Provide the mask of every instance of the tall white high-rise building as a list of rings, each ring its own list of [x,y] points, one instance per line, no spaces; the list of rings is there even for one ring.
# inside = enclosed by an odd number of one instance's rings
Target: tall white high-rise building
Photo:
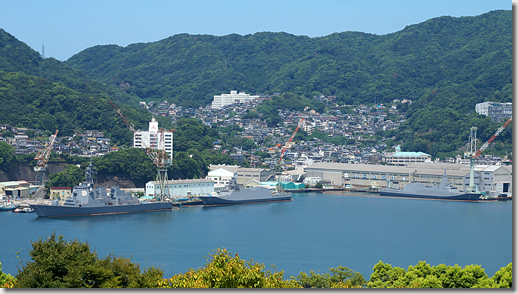
[[[212,109],[220,109],[225,106],[228,105],[236,103],[240,103],[254,100],[255,99],[259,98],[259,96],[252,96],[243,92],[237,93],[237,91],[231,91],[231,93],[227,94],[215,95],[212,104]]]
[[[147,131],[138,130],[134,133],[133,148],[148,148],[161,150],[165,150],[169,154],[171,161],[173,158],[173,132],[167,131],[160,131],[158,127],[158,123],[154,117],[149,124],[149,130]]]

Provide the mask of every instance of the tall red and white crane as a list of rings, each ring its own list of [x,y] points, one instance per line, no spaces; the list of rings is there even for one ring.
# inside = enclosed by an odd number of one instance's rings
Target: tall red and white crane
[[[36,173],[35,184],[38,185],[42,185],[42,187],[45,183],[45,174],[47,167],[47,163],[49,159],[51,151],[59,130],[56,130],[55,134],[51,136],[48,144],[46,148],[35,156],[34,160],[38,160],[36,166],[34,166],[34,170]]]
[[[512,121],[512,116],[499,128],[498,128],[496,132],[475,152],[476,148],[476,132],[477,128],[473,126],[470,130],[470,141],[469,139],[470,147],[470,152],[464,152],[465,157],[470,157],[470,183],[467,189],[469,193],[470,192],[478,192],[475,186],[474,181],[474,162],[476,158],[480,156],[483,151],[486,150],[496,137],[501,134],[504,130]]]
[[[155,187],[154,197],[160,200],[171,197],[168,188],[168,176],[167,174],[168,168],[172,163],[172,159],[164,149],[165,136],[164,129],[159,129],[156,134],[149,134],[149,142],[145,142],[145,139],[139,131],[135,130],[135,126],[129,122],[127,118],[124,114],[112,101],[109,102],[119,115],[132,133],[133,137],[139,140],[140,145],[157,168],[157,180],[158,184]],[[157,191],[157,186],[160,188]],[[172,132],[175,130],[169,130]]]

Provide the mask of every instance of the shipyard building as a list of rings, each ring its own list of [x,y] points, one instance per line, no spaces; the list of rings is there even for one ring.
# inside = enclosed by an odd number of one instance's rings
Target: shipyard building
[[[470,176],[469,165],[459,164],[435,163],[409,163],[404,166],[334,163],[329,163],[319,162],[305,168],[306,178],[319,179],[323,182],[330,182],[336,187],[344,187],[347,185],[351,185],[355,187],[372,188],[385,188],[390,181],[394,187],[401,188],[411,182],[415,182],[425,184],[439,184],[446,170],[446,175],[451,183],[461,191],[465,191],[469,184]],[[512,193],[512,166],[500,166],[478,165],[475,166],[474,177],[475,183],[481,191],[485,192],[489,196],[496,196],[502,193]]]
[[[186,179],[184,180],[169,180],[168,183],[169,195],[175,198],[179,197],[198,196],[207,195],[214,192],[214,181],[207,179]],[[157,190],[157,194],[160,193],[160,184],[156,181],[151,181],[146,183],[145,196],[154,196],[155,190],[155,185]]]

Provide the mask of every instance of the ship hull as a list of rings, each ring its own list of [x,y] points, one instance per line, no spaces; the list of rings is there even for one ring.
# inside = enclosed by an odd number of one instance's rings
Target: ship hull
[[[478,193],[464,193],[449,195],[431,195],[412,193],[404,192],[403,190],[389,189],[381,188],[379,190],[380,196],[389,196],[394,197],[413,198],[433,199],[442,200],[447,200],[470,201],[479,201],[482,194]]]
[[[154,203],[148,203],[129,205],[94,207],[72,207],[62,206],[40,205],[30,205],[30,207],[34,209],[38,217],[63,217],[78,216],[101,215],[120,214],[127,213],[146,212],[151,211],[172,210],[172,202],[156,202]]]
[[[227,194],[220,196],[199,196],[200,200],[202,201],[205,206],[223,205],[244,204],[255,203],[274,202],[291,201],[292,197],[292,193],[279,193],[273,194],[266,188],[259,188],[256,187],[247,189],[242,189],[239,191],[233,191]]]

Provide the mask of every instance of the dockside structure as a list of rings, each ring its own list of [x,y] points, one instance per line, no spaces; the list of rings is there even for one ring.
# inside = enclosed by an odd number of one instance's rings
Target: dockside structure
[[[405,166],[374,165],[364,164],[328,163],[319,162],[306,167],[306,178],[313,177],[319,177],[323,181],[330,182],[337,187],[344,187],[348,184],[356,187],[375,188],[381,188],[386,187],[389,181],[397,187],[401,188],[412,181],[424,184],[439,184],[445,169],[450,183],[462,191],[466,191],[467,186],[469,186],[469,165],[458,164],[416,163],[411,163]],[[485,192],[490,195],[497,195],[504,192],[508,193],[512,193],[512,166],[486,166],[476,166],[474,175],[475,181],[481,191]]]

